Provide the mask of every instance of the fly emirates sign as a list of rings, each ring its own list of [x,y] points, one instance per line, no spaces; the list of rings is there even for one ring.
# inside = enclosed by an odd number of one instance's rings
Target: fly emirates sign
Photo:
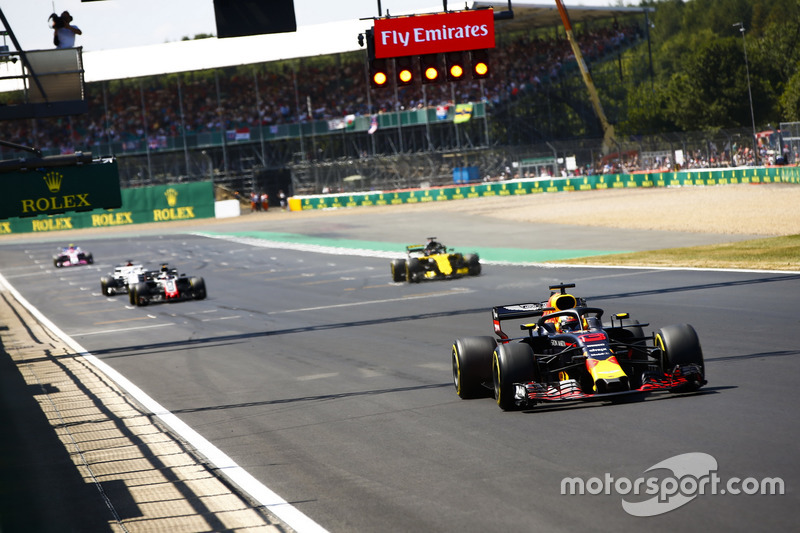
[[[393,18],[376,19],[374,26],[374,49],[376,58],[387,58],[416,55],[483,49],[495,47],[494,14],[492,9],[477,10]]]

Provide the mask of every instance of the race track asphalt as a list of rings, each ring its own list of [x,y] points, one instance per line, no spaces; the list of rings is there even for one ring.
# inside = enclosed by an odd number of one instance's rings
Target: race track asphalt
[[[151,227],[83,237],[79,244],[94,251],[96,266],[56,271],[48,260],[57,239],[0,241],[0,273],[35,307],[106,366],[121,374],[317,524],[330,531],[642,530],[729,531],[794,527],[800,470],[794,456],[800,431],[791,407],[800,399],[793,378],[798,372],[797,273],[781,273],[560,267],[497,264],[547,261],[573,253],[637,250],[720,242],[720,235],[625,231],[562,225],[516,224],[449,213],[420,216],[399,211],[376,217],[353,213],[277,220],[252,215],[223,225],[198,222],[189,235]],[[503,414],[490,398],[463,402],[453,392],[448,349],[456,336],[491,335],[490,306],[544,299],[548,283],[576,282],[576,293],[611,311],[626,311],[653,327],[688,321],[700,332],[710,381],[702,394],[654,397],[614,405],[583,404]],[[4,345],[2,427],[15,428],[4,439],[2,531],[153,530],[168,524],[175,530],[231,530],[193,482],[175,476],[159,484],[179,486],[179,499],[193,502],[191,513],[168,513],[148,521],[150,509],[140,499],[126,508],[121,502],[146,494],[129,476],[102,493],[105,461],[84,457],[99,483],[88,483],[85,471],[74,467],[76,452],[63,442],[64,428],[90,428],[91,420],[114,419],[113,411],[92,412],[89,422],[74,425],[45,416],[47,399],[58,400],[62,382],[43,381],[31,388],[30,377],[42,375],[36,364],[49,362],[73,377],[88,365],[55,349],[21,361],[7,356],[25,347]],[[658,462],[684,453],[704,453],[716,460],[720,477],[783,478],[787,493],[781,496],[703,495],[662,516],[636,518],[622,510],[619,494],[570,496],[559,493],[560,481],[568,477],[637,479]],[[129,257],[151,264],[169,261],[192,275],[203,275],[209,288],[208,300],[131,308],[124,297],[101,297],[98,277]],[[475,249],[489,259],[480,277],[412,285],[390,283],[386,254],[434,235],[450,247]],[[161,452],[129,425],[115,424],[127,446],[146,451],[145,470],[168,471],[164,463],[178,451]],[[241,494],[236,505],[261,519],[246,526],[279,530],[287,526],[255,500]],[[89,373],[132,409],[119,419],[160,423],[93,369]],[[215,479],[219,471],[178,437],[179,448]],[[16,311],[33,338],[50,343],[49,336],[33,327],[21,309]],[[203,528],[180,526],[193,515],[205,517]],[[108,507],[118,496],[119,509],[138,510],[113,516]],[[85,388],[98,409],[107,397]],[[373,254],[346,253],[348,247],[374,250]]]

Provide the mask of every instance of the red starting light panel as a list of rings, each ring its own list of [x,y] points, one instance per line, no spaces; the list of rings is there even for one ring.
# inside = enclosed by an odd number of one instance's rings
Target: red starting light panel
[[[476,10],[392,18],[375,19],[374,28],[374,49],[376,58],[386,58],[491,48],[495,47],[494,14],[492,9]]]

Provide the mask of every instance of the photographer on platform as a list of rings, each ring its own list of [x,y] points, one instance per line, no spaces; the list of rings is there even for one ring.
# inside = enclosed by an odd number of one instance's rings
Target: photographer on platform
[[[52,27],[54,31],[54,45],[58,48],[72,48],[75,44],[75,35],[81,35],[82,31],[78,27],[71,24],[73,19],[68,11],[64,11],[60,16],[54,13],[49,18]]]

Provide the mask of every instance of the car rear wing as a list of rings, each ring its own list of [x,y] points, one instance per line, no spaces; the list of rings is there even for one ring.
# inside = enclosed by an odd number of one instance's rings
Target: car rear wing
[[[545,303],[523,303],[492,307],[492,315],[494,331],[501,339],[509,339],[508,335],[502,330],[502,321],[514,319],[518,320],[527,318],[540,317],[546,313],[554,312],[555,308],[550,307]]]

